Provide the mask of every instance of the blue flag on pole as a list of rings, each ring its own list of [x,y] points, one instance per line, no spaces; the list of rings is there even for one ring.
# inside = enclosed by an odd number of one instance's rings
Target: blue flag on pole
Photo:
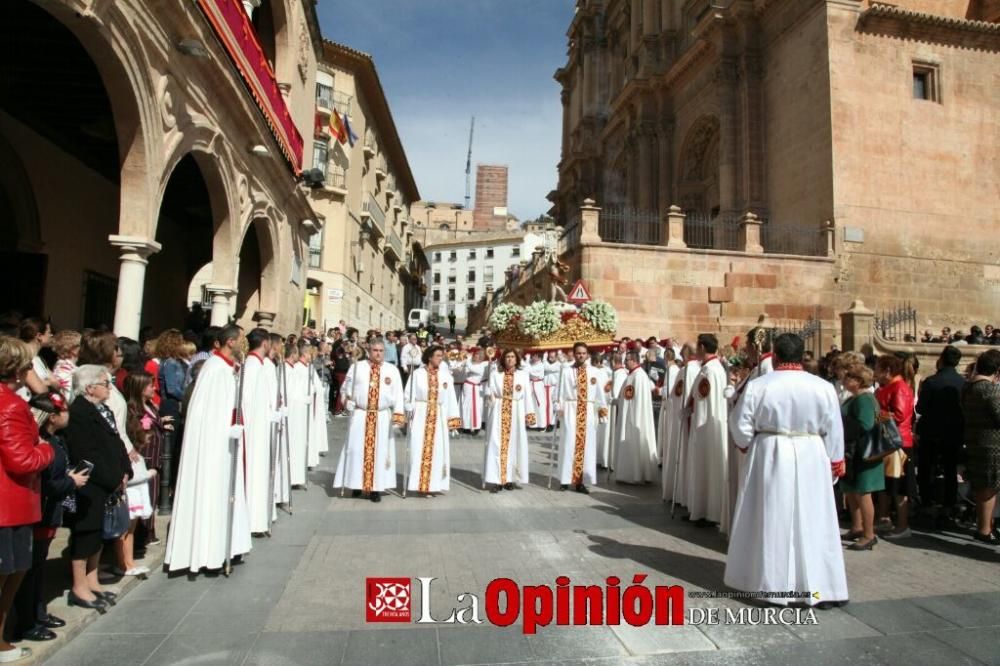
[[[355,143],[358,139],[358,136],[354,132],[349,122],[349,118],[346,113],[343,117],[344,125],[346,130],[348,141],[351,147],[354,147]]]

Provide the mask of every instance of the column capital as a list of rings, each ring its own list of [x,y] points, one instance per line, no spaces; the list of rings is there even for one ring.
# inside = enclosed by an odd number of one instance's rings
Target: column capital
[[[276,313],[263,311],[255,311],[251,318],[261,327],[269,330],[273,327],[274,321],[276,317]]]
[[[115,235],[109,235],[109,242],[114,246],[119,248],[122,255],[137,254],[139,259],[145,260],[152,254],[156,253],[162,249],[162,245],[156,241],[146,238],[137,236]]]
[[[206,284],[204,287],[206,291],[214,297],[219,296],[228,298],[236,294],[237,290],[230,286],[215,284]]]

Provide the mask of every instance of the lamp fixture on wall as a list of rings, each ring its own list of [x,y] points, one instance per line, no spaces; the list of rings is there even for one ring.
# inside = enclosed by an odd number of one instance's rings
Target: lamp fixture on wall
[[[210,58],[210,53],[202,42],[196,39],[189,38],[180,40],[176,45],[177,49],[182,53],[189,56],[201,58]]]
[[[267,147],[261,144],[257,144],[250,147],[250,152],[254,155],[260,157],[267,157],[271,154]]]

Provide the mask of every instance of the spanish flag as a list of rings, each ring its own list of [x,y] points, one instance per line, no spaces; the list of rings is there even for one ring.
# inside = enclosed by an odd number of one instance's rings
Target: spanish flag
[[[340,144],[346,144],[348,136],[347,131],[340,116],[338,111],[335,108],[331,113],[329,126],[331,134]]]

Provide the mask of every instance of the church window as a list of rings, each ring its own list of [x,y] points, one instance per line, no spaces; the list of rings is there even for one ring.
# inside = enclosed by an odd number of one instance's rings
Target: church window
[[[912,98],[940,103],[939,69],[937,65],[929,63],[914,62],[912,73]]]

